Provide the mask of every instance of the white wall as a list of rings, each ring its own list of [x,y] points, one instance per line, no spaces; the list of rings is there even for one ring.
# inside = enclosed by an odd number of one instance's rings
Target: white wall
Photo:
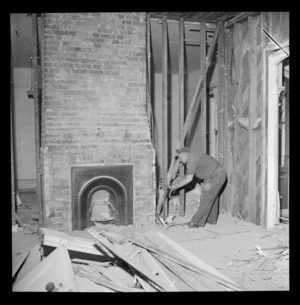
[[[14,125],[14,136],[15,158],[15,166],[17,185],[18,189],[31,189],[36,187],[36,175],[35,152],[34,122],[34,100],[27,97],[27,92],[31,87],[31,68],[14,68],[13,73],[13,84],[14,90],[13,95],[14,106],[13,104],[14,111],[13,115]]]

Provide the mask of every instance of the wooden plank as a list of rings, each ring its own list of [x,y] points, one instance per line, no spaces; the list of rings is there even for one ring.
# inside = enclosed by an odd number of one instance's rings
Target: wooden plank
[[[162,179],[165,190],[168,184],[167,180],[168,166],[168,140],[169,142],[168,135],[168,31],[167,18],[165,15],[162,20],[162,100],[163,104],[162,117],[163,134],[162,139],[162,173],[163,179]],[[163,215],[165,219],[167,216],[167,208],[168,200],[164,200],[163,205]]]
[[[78,292],[115,292],[115,290],[110,289],[101,285],[97,284],[90,280],[86,278],[78,276],[75,276],[75,279],[77,283],[78,288]]]
[[[165,272],[148,251],[143,248],[130,244],[130,248],[124,252],[133,259],[136,260],[137,263],[141,264],[147,269],[155,275],[164,286],[165,287],[169,287],[167,291],[177,291],[177,289],[173,282],[168,277]]]
[[[156,259],[160,261],[183,281],[187,284],[185,290],[179,290],[182,291],[204,291],[213,290],[215,289],[208,288],[208,286],[198,281],[193,277],[192,276],[187,274],[191,270],[188,270],[181,266],[177,264],[175,264],[171,262],[164,257],[155,253],[151,253]]]
[[[220,272],[208,264],[201,260],[193,254],[185,249],[177,243],[172,240],[165,235],[159,232],[156,232],[157,237],[158,236],[171,246],[178,252],[184,256],[189,262],[202,269],[210,273],[219,278],[221,278],[232,283],[232,284],[236,285],[236,283],[232,280],[224,275]]]
[[[121,284],[109,281],[103,278],[99,278],[95,276],[86,274],[88,275],[83,276],[91,281],[113,290],[120,292],[144,292],[144,289],[125,287],[127,286],[121,285]]]
[[[223,275],[215,269],[210,266],[199,259],[200,263],[197,266],[186,259],[186,257],[180,259],[181,254],[173,248],[173,251],[166,251],[151,245],[151,243],[145,243],[142,239],[141,241],[141,235],[138,240],[130,240],[135,244],[148,250],[154,253],[156,253],[188,269],[198,273],[203,276],[205,276],[233,290],[242,290],[239,286],[231,280]],[[210,272],[213,270],[214,274]]]
[[[68,250],[76,251],[105,257],[115,257],[110,253],[106,249],[102,247],[103,252],[99,251],[95,246],[93,239],[87,239],[79,237],[74,237],[70,236],[65,233],[59,232],[55,230],[44,228],[40,228],[42,236],[42,244],[46,246],[57,247],[63,244],[67,247]]]
[[[206,73],[208,69],[207,67],[206,58],[207,41],[206,38],[206,25],[204,20],[200,25],[200,76],[201,74],[203,80],[202,82],[202,86],[200,96],[200,119],[199,117],[200,123],[200,137],[202,144],[202,151],[203,153],[207,153],[207,109],[206,105],[207,101],[207,90]]]
[[[153,274],[161,284],[162,286],[167,287],[168,287],[168,291],[175,291],[177,290],[173,283],[172,283],[168,277],[152,256],[145,249],[128,242],[120,247],[124,253],[130,257],[132,259],[138,264],[147,270],[148,270],[148,272]]]
[[[181,131],[184,123],[184,107],[185,103],[184,94],[184,80],[185,74],[184,69],[185,71],[184,62],[184,49],[185,45],[184,38],[184,22],[183,18],[180,18],[178,23],[179,41],[179,45],[178,56],[179,60],[178,81],[179,81],[178,88],[179,88],[178,95],[178,132],[179,130],[178,138],[178,142],[184,144],[184,139],[182,139]],[[185,190],[184,188],[180,190],[179,197],[179,213],[182,218],[185,214]],[[183,178],[184,174],[184,167],[180,165],[179,173],[179,177]]]
[[[203,81],[204,81],[203,76],[201,73],[198,83],[187,115],[186,118],[184,125],[182,129],[181,143],[179,144],[182,146],[184,140],[188,129],[191,123],[191,119],[194,113],[195,106],[196,106],[199,101],[199,96]],[[221,27],[222,23],[220,21],[217,26],[214,35],[208,54],[206,60],[207,65],[206,66],[207,70],[209,66],[210,66],[213,53],[216,43]]]
[[[88,229],[88,233],[92,235],[98,242],[104,246],[116,256],[130,265],[135,269],[141,273],[154,283],[164,290],[168,290],[170,288],[167,286],[164,287],[164,283],[161,283],[161,281],[147,270],[134,261],[127,255],[116,246],[112,244],[104,238],[97,233],[94,229]]]
[[[176,287],[177,291],[194,291],[181,279],[183,278],[178,277],[173,271],[164,264],[163,264],[161,260],[158,260],[156,256],[154,254],[156,253],[149,253],[156,262],[163,270],[166,274],[170,280],[174,285]]]
[[[17,273],[20,269],[23,264],[26,260],[28,256],[31,253],[29,252],[24,252],[19,256],[21,257],[19,257],[13,261],[12,272],[12,278],[14,278]]]
[[[69,256],[67,249],[64,245],[62,245],[54,251],[25,276],[13,287],[13,291],[42,291],[46,292],[46,285],[50,282],[54,283],[55,287],[58,287],[61,282],[63,285],[62,291],[70,291],[74,292],[78,291],[77,284],[75,280],[71,262]]]
[[[259,222],[256,218],[256,131],[251,128],[256,120],[257,94],[257,47],[256,43],[257,39],[256,35],[257,21],[252,17],[248,17],[250,42],[249,44],[250,48],[249,56],[250,78],[250,91],[249,114],[249,126],[250,124],[249,133],[249,177],[248,181],[249,185],[248,187],[249,203],[249,215],[248,220],[255,224]]]
[[[126,242],[127,239],[122,235],[115,232],[110,231],[106,231],[101,234],[105,237],[111,242],[115,244],[119,244],[120,245]]]
[[[135,288],[134,285],[134,277],[128,272],[123,268],[117,265],[109,266],[99,266],[101,265],[96,266],[91,264],[90,266],[92,266],[100,273],[111,281],[130,288]]]
[[[98,266],[107,266],[112,263],[110,261],[102,262],[94,261],[83,259],[76,258],[72,258],[71,261],[72,263],[77,264],[83,264],[97,267]]]
[[[156,292],[160,290],[157,290],[153,287],[144,279],[140,276],[139,275],[137,271],[133,269],[132,270],[139,283],[146,292]]]

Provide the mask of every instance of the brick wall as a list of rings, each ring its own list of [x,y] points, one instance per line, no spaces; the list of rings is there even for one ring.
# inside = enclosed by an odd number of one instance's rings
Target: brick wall
[[[134,223],[154,221],[155,197],[154,151],[151,141],[146,112],[146,13],[73,13],[53,14],[44,14],[43,57],[43,97],[42,120],[42,150],[44,181],[44,197],[47,226],[59,230],[67,231],[71,229],[71,166],[83,166],[131,164],[134,166],[133,196],[134,212]]]

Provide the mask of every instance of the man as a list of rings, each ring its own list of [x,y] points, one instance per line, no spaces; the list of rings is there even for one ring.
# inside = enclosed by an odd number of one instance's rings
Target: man
[[[219,211],[219,198],[227,179],[226,173],[219,162],[212,157],[206,154],[202,154],[198,156],[191,154],[189,148],[184,147],[177,150],[178,156],[177,155],[178,161],[182,164],[186,164],[186,174],[180,179],[176,178],[169,187],[172,192],[177,189],[181,188],[189,183],[196,177],[202,181],[201,186],[200,205],[197,212],[187,224],[191,228],[203,227],[207,222],[211,224],[216,224],[217,222]],[[175,176],[173,172],[172,178]],[[178,166],[176,166],[176,167],[178,171]]]

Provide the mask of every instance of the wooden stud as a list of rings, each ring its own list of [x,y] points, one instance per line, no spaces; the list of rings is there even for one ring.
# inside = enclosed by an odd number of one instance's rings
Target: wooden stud
[[[151,85],[152,87],[151,78],[151,27],[150,16],[151,15],[147,14],[147,89],[146,87],[147,93],[147,112],[148,120],[150,131],[151,138],[153,139],[153,132],[154,134],[153,127],[153,117],[151,103]]]
[[[10,138],[11,158],[11,196],[12,194],[11,201],[11,206],[12,216],[14,216],[16,212],[15,208],[16,198],[15,174],[15,161],[14,134],[14,122],[13,124],[14,116],[14,81],[13,60],[12,53],[11,51],[10,60],[11,65],[10,68],[10,76],[11,74],[10,83],[10,134]],[[12,50],[12,45],[11,48]]]
[[[178,23],[179,39],[179,55],[178,53],[179,61],[179,69],[178,73],[179,83],[179,94],[178,107],[179,105],[178,112],[178,119],[179,133],[178,135],[179,143],[182,142],[184,146],[184,139],[182,139],[181,130],[184,123],[184,107],[185,103],[184,94],[184,23],[183,18],[180,18]],[[180,192],[179,199],[179,206],[180,216],[184,216],[185,214],[185,191],[183,188]],[[180,172],[179,174],[181,178],[184,176],[184,167],[182,166],[181,165],[179,170]]]
[[[41,59],[38,59],[39,38],[38,34],[40,29],[40,25],[38,25],[38,20],[37,14],[32,14],[33,36],[33,54],[32,58],[33,64],[33,74],[34,82],[33,86],[34,92],[34,115],[35,131],[35,135],[36,171],[37,189],[38,201],[38,205],[39,225],[43,227],[44,225],[44,210],[43,206],[42,183],[42,168],[40,152],[41,142],[41,130],[40,128],[41,124],[40,120],[41,106],[40,108],[41,97],[39,93],[39,64]]]
[[[248,17],[250,42],[249,44],[250,48],[249,57],[250,79],[250,90],[249,115],[249,154],[249,175],[248,186],[249,206],[249,220],[253,223],[258,224],[256,217],[256,131],[251,128],[256,119],[257,95],[257,59],[256,30],[257,26],[254,17]]]
[[[206,53],[207,46],[206,35],[206,28],[205,21],[203,21],[200,25],[200,71],[203,80],[202,83],[200,103],[200,110],[201,108],[200,115],[200,142],[202,142],[202,151],[203,153],[207,153],[207,118],[207,109],[206,105],[207,101],[207,89],[206,74],[207,70]]]
[[[162,124],[163,126],[162,149],[162,165],[163,185],[166,187],[168,184],[167,178],[168,168],[168,30],[167,17],[163,17],[162,22],[162,38],[163,36],[162,45],[162,75],[163,73],[162,80],[162,88],[163,116],[162,114],[163,120]],[[163,212],[164,218],[166,218],[168,211],[167,212],[168,199],[164,201]]]

